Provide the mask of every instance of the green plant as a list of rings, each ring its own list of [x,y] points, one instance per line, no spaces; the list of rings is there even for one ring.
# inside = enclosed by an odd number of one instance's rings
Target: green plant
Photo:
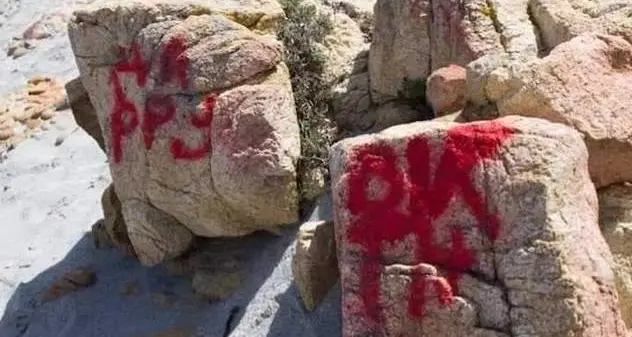
[[[329,148],[333,140],[333,124],[329,115],[330,85],[323,79],[323,72],[326,60],[322,47],[325,37],[332,31],[333,23],[329,16],[320,12],[313,4],[305,4],[304,0],[281,0],[280,2],[286,14],[286,18],[277,35],[285,47],[285,60],[290,72],[300,129],[301,139],[301,157],[298,164],[299,183],[299,190],[303,196],[303,183],[300,177],[305,177],[304,172],[317,169],[326,170],[328,165]]]
[[[496,9],[494,5],[491,1],[487,1],[486,3],[482,4],[481,9],[480,9],[483,15],[484,15],[492,20],[492,22],[497,22],[497,13]]]
[[[416,108],[422,105],[426,104],[425,98],[426,86],[426,79],[422,78],[414,79],[404,78],[402,85],[402,89],[398,90],[398,99],[404,102],[410,106]]]

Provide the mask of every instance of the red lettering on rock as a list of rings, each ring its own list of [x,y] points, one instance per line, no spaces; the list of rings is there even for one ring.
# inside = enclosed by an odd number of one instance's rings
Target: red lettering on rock
[[[189,59],[185,52],[187,47],[186,38],[179,36],[177,36],[170,39],[165,46],[162,53],[160,61],[160,77],[161,83],[167,83],[176,79],[180,82],[180,87],[184,89],[188,88],[188,77],[187,73],[189,64]]]
[[[143,119],[142,129],[143,133],[143,141],[147,150],[151,149],[153,144],[155,133],[158,127],[169,122],[175,117],[176,109],[172,97],[164,95],[151,95],[146,103],[145,112]]]
[[[216,103],[216,99],[214,95],[209,95],[205,97],[201,111],[201,117],[194,114],[191,117],[191,124],[196,128],[205,130],[206,132],[204,140],[202,144],[196,148],[189,148],[182,139],[178,138],[173,140],[171,146],[171,153],[175,159],[192,160],[198,160],[203,158],[212,151],[211,134],[211,130],[213,115]]]
[[[127,98],[121,80],[121,74],[130,73],[136,76],[136,83],[142,87],[146,85],[150,68],[148,64],[143,60],[140,47],[134,46],[131,51],[132,53],[131,60],[125,60],[118,62],[112,70],[111,75],[111,81],[113,89],[114,99],[114,103],[111,120],[112,150],[115,164],[121,161],[123,153],[122,148],[124,138],[135,130],[139,123],[138,111],[134,103]],[[126,52],[122,49],[122,53]]]
[[[142,53],[138,45],[134,45],[131,49],[131,60],[127,61],[121,61],[116,65],[114,69],[117,74],[124,73],[131,73],[136,75],[136,81],[141,88],[146,86],[150,70],[150,64],[144,60],[143,61]],[[125,54],[125,49],[122,48],[120,53]]]
[[[151,67],[151,63],[143,58],[140,46],[134,45],[131,49],[130,57],[116,64],[111,73],[111,79],[114,96],[114,106],[112,112],[112,142],[114,162],[118,163],[122,159],[124,138],[134,132],[140,124],[146,150],[152,149],[156,130],[161,126],[171,121],[176,116],[176,107],[172,97],[160,94],[150,94],[146,102],[141,124],[137,107],[126,95],[121,76],[125,74],[134,75],[138,86],[143,89],[147,84]],[[187,75],[189,60],[186,54],[186,42],[185,38],[179,36],[171,38],[165,45],[160,56],[159,83],[166,83],[176,80],[183,89],[188,88],[188,79]],[[196,159],[201,158],[210,151],[210,136],[201,147],[196,149],[190,149],[180,140],[176,140],[172,143],[171,151],[176,158]],[[210,126],[214,101],[207,103],[207,110],[211,111],[210,116],[205,115],[201,117],[192,116],[192,124],[199,128],[206,128]],[[127,54],[126,50],[122,49],[122,54]]]
[[[461,196],[477,220],[478,227],[492,242],[499,236],[500,222],[496,215],[490,214],[485,198],[478,193],[472,183],[471,171],[484,160],[491,159],[497,155],[503,143],[513,134],[513,130],[493,122],[454,127],[448,131],[443,143],[444,151],[440,158],[432,180],[430,146],[427,138],[422,136],[411,139],[407,146],[405,157],[408,163],[407,176],[398,169],[398,158],[395,149],[386,144],[372,144],[359,148],[350,164],[349,173],[349,191],[347,207],[352,215],[356,216],[347,233],[349,242],[361,245],[365,256],[360,277],[361,294],[367,316],[376,322],[380,322],[380,278],[382,245],[403,240],[407,235],[415,235],[416,241],[415,262],[435,265],[447,274],[447,278],[425,275],[413,275],[407,312],[413,317],[422,317],[425,312],[425,302],[427,285],[433,286],[440,303],[444,305],[451,303],[458,290],[458,281],[461,275],[474,267],[477,263],[475,254],[466,244],[465,232],[457,226],[450,228],[451,242],[450,247],[442,247],[434,240],[435,232],[434,222],[443,214],[454,197]],[[378,198],[370,198],[377,180],[384,191]]]

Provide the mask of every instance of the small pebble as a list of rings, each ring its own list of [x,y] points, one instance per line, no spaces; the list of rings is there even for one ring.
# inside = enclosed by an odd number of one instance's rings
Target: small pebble
[[[14,128],[3,128],[1,129],[0,130],[0,141],[2,140],[6,140],[14,136],[15,132],[13,129]]]
[[[63,135],[59,135],[56,139],[54,143],[55,146],[60,146],[65,140],[65,136]]]
[[[53,109],[47,109],[42,112],[40,117],[44,120],[48,120],[52,118],[54,116],[54,112]]]
[[[32,130],[39,128],[39,127],[41,124],[41,120],[38,118],[30,118],[32,119],[28,119],[25,124],[26,124],[27,127]]]

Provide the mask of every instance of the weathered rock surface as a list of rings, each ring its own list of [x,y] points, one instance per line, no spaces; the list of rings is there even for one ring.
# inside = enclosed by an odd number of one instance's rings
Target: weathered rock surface
[[[599,201],[600,221],[600,225],[602,233],[610,247],[615,263],[614,271],[617,289],[619,297],[619,303],[622,315],[628,327],[632,327],[632,185],[628,183],[624,184],[613,185],[602,189],[598,191]]]
[[[426,88],[426,101],[434,112],[435,116],[440,117],[463,109],[465,104],[466,82],[466,69],[457,65],[450,65],[450,66],[438,69],[431,74],[428,78]]]
[[[513,61],[494,56],[485,57],[470,64],[468,72],[468,100],[477,104],[492,103],[494,116],[517,115],[543,118],[571,126],[582,133],[590,154],[589,161],[589,171],[596,187],[632,180],[632,172],[629,168],[632,164],[632,127],[628,124],[632,117],[632,112],[629,92],[632,87],[632,37],[628,41],[624,37],[596,34],[584,34],[558,46],[546,58],[528,61]],[[469,115],[468,119],[486,118]]]
[[[292,270],[294,279],[294,283],[297,287],[305,307],[309,311],[313,311],[322,301],[338,280],[339,275],[335,244],[333,222],[327,221],[311,221],[303,224],[299,229],[292,266]]]
[[[433,23],[431,31],[432,49],[432,70],[438,69],[452,63],[464,66],[468,63],[486,54],[497,53],[537,55],[538,49],[536,32],[529,18],[527,10],[528,0],[504,0],[496,1],[474,0],[462,2],[449,0],[447,1],[432,1],[432,8]]]
[[[368,51],[355,56],[353,69],[342,81],[332,86],[332,108],[337,126],[343,130],[365,129],[369,127],[367,124],[360,121],[367,112],[372,106],[369,85],[368,60]]]
[[[66,83],[65,88],[67,94],[67,98],[74,118],[78,126],[79,126],[95,140],[103,151],[106,151],[105,144],[101,129],[96,112],[90,100],[88,93],[81,82],[81,78],[76,78]]]
[[[597,197],[587,169],[588,153],[579,133],[563,125],[537,119],[512,116],[493,121],[459,124],[444,122],[421,122],[393,127],[376,134],[347,139],[333,145],[331,162],[337,247],[341,276],[343,303],[343,336],[623,336],[627,333],[619,311],[612,266],[613,260],[605,241],[599,232]]]
[[[529,18],[527,0],[487,1],[483,0],[454,1],[405,0],[389,1],[378,1],[375,7],[375,25],[370,62],[372,99],[379,103],[397,96],[398,90],[402,90],[402,81],[406,78],[410,80],[425,80],[435,70],[453,64],[465,66],[470,62],[486,54],[495,53],[536,56],[538,52],[538,42],[536,32]]]
[[[123,215],[120,201],[117,196],[114,189],[114,185],[110,184],[104,191],[102,196],[101,203],[104,215],[103,226],[107,234],[113,245],[126,254],[130,256],[134,256],[136,255],[128,234],[127,229]]]
[[[356,66],[356,59],[360,54],[365,52],[369,49],[369,45],[365,40],[362,32],[358,24],[347,15],[342,13],[335,13],[332,17],[333,27],[331,32],[325,37],[324,46],[327,49],[325,54],[326,58],[323,75],[326,82],[339,82],[353,73]]]
[[[98,2],[76,12],[69,26],[69,34],[83,83],[97,114],[104,138],[114,183],[132,244],[141,261],[149,265],[177,256],[187,249],[194,234],[207,237],[244,235],[254,231],[297,221],[298,214],[295,165],[300,152],[299,133],[287,68],[281,63],[282,45],[271,36],[257,34],[246,27],[259,31],[274,28],[283,14],[275,1],[191,1],[184,4],[174,1],[148,1],[129,3]]]
[[[514,57],[534,58],[546,54],[558,45],[584,33],[591,32],[631,34],[632,28],[631,12],[632,4],[625,0],[602,1],[560,0],[472,0],[463,1],[451,0],[399,0],[393,1],[379,0],[375,7],[375,27],[370,59],[372,100],[379,103],[396,97],[404,79],[425,79],[435,70],[453,64],[464,66],[485,55],[498,54]]]
[[[626,0],[593,1],[571,0],[534,0],[529,2],[529,10],[540,31],[542,42],[542,47],[546,50],[551,50],[558,45],[582,34],[591,32],[612,33],[632,30],[632,20],[630,20],[630,12],[632,12],[632,3]]]
[[[378,0],[374,10],[375,26],[369,56],[369,66],[371,97],[374,102],[380,104],[397,97],[399,92],[403,87],[404,79],[415,80],[424,80],[430,74],[430,49],[431,45],[429,27],[432,19],[429,13],[431,4],[428,0]]]
[[[374,7],[377,0],[325,0],[325,3],[335,9],[344,13],[354,20],[358,25],[360,29],[364,34],[365,40],[370,41],[372,35],[374,15]]]

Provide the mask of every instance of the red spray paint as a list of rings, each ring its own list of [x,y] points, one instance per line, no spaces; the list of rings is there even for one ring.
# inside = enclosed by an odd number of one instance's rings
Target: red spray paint
[[[111,124],[112,150],[115,164],[121,161],[123,153],[122,148],[124,138],[135,130],[139,123],[139,115],[138,110],[134,103],[126,96],[125,91],[121,82],[121,74],[125,74],[129,73],[135,76],[137,85],[144,87],[147,83],[150,67],[143,59],[140,47],[136,45],[131,50],[131,57],[130,61],[124,60],[116,64],[111,73],[111,81],[114,98],[114,105],[112,113]],[[120,50],[124,54],[126,50]]]
[[[153,144],[155,133],[158,127],[171,121],[175,116],[176,112],[176,108],[172,98],[170,96],[162,95],[151,95],[146,102],[145,111],[143,118],[142,133],[143,131],[143,141],[147,150],[151,149]]]
[[[185,52],[187,47],[186,39],[181,36],[175,36],[169,40],[163,49],[161,57],[160,68],[160,80],[161,84],[167,83],[177,79],[182,89],[188,89],[188,77],[187,73],[189,64],[189,60]]]
[[[112,71],[111,78],[115,102],[112,113],[112,139],[114,160],[117,164],[122,158],[124,137],[131,135],[140,124],[144,144],[147,151],[152,148],[156,132],[161,126],[170,122],[176,115],[176,106],[172,96],[151,93],[146,101],[141,123],[138,109],[135,105],[126,95],[121,79],[121,74],[130,74],[135,75],[137,85],[141,88],[146,88],[151,67],[150,62],[143,59],[139,45],[134,45],[131,49],[131,59],[119,62]],[[161,52],[158,79],[158,84],[164,84],[176,81],[182,89],[188,89],[188,74],[189,60],[186,54],[187,43],[184,37],[175,36],[166,43]],[[201,145],[195,148],[190,148],[179,138],[173,140],[170,146],[170,151],[175,159],[197,160],[205,157],[212,149],[210,131],[213,113],[216,101],[215,95],[210,95],[205,98],[201,116],[192,115],[190,121],[193,126],[206,131],[205,139]],[[125,50],[121,50],[124,55]]]
[[[427,263],[439,267],[447,274],[447,278],[415,275],[409,293],[408,313],[413,317],[423,317],[425,310],[425,294],[428,282],[433,286],[441,304],[448,305],[458,292],[458,281],[461,275],[476,265],[476,256],[467,246],[463,230],[457,227],[451,228],[451,247],[442,247],[434,241],[435,230],[434,221],[446,211],[450,201],[458,195],[462,197],[478,221],[479,228],[493,241],[499,236],[500,222],[497,216],[489,213],[485,198],[478,193],[472,184],[471,171],[484,160],[491,159],[497,155],[503,143],[515,132],[495,122],[455,127],[448,131],[444,143],[444,150],[431,182],[430,161],[430,147],[427,137],[420,136],[410,140],[405,153],[408,164],[407,176],[398,169],[398,157],[394,149],[386,144],[372,144],[359,148],[354,155],[349,171],[349,192],[347,208],[356,218],[347,232],[348,240],[363,247],[365,261],[362,267],[360,283],[361,294],[367,316],[376,323],[380,321],[380,295],[381,250],[384,243],[398,241],[413,233],[416,238],[416,263]],[[366,190],[371,179],[379,179],[388,186],[384,195],[378,200],[372,200],[367,195]]]
[[[174,159],[193,160],[198,160],[203,158],[212,151],[211,136],[211,128],[214,110],[216,103],[216,99],[214,95],[207,95],[204,100],[203,107],[201,110],[201,117],[194,114],[191,117],[191,124],[195,127],[206,131],[204,142],[196,148],[189,148],[182,139],[178,138],[172,141],[170,149]]]

